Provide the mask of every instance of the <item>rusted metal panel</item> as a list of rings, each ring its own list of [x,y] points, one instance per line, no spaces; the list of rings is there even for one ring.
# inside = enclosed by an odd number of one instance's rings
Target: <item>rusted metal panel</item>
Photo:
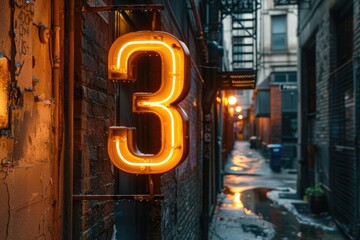
[[[9,64],[8,58],[3,57],[1,58],[0,59],[0,129],[7,128],[8,128],[8,113],[9,115],[8,106],[8,100],[9,102],[8,93],[9,83],[10,79]]]

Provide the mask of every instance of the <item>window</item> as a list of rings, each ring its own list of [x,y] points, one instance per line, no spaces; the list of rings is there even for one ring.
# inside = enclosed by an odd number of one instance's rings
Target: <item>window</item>
[[[289,72],[288,77],[288,82],[297,82],[297,72]]]
[[[273,72],[271,75],[271,81],[274,83],[287,83],[285,82],[292,83],[296,83],[297,81],[297,72]]]
[[[286,112],[282,113],[282,137],[283,141],[296,143],[296,140],[298,136],[297,131],[297,113],[295,112]]]
[[[287,73],[281,72],[277,72],[279,73],[273,73],[274,78],[274,82],[286,82],[287,80]]]
[[[279,15],[275,16],[272,16],[271,20],[272,28],[272,50],[286,50],[287,48],[287,34],[286,27],[287,29],[286,22],[286,15]]]
[[[297,108],[298,100],[297,89],[296,91],[290,90],[282,90],[282,111],[285,112],[297,112]]]

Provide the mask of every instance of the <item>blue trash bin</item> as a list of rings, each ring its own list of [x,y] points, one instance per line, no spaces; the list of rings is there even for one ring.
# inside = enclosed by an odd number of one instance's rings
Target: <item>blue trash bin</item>
[[[270,168],[275,172],[280,172],[281,170],[282,164],[283,146],[280,144],[268,144],[267,147],[269,151],[270,161]]]

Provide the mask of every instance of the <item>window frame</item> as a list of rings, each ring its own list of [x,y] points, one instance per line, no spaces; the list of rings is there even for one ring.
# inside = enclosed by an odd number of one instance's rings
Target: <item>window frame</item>
[[[280,15],[272,15],[271,18],[271,49],[274,51],[283,51],[288,49],[288,39],[287,33],[288,35],[287,22],[287,16],[286,14],[282,14]],[[283,21],[284,32],[276,33],[274,33],[274,27],[275,19],[276,19],[279,21],[281,18]],[[275,45],[276,40],[278,39],[275,39],[281,37],[285,38],[284,39],[284,41],[283,45],[279,46]]]

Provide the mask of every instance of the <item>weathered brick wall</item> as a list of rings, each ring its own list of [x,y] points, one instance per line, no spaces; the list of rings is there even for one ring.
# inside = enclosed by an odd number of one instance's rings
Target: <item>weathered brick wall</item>
[[[315,41],[316,57],[315,61],[316,71],[316,117],[314,127],[314,142],[316,146],[314,154],[314,161],[316,164],[316,179],[322,183],[329,186],[331,190],[328,195],[328,201],[332,215],[338,222],[344,232],[350,233],[357,224],[351,220],[354,209],[358,209],[354,200],[355,199],[346,197],[346,194],[352,194],[359,191],[359,187],[354,187],[354,179],[356,179],[356,169],[353,169],[353,162],[357,159],[351,159],[352,154],[351,150],[344,150],[338,151],[334,144],[345,145],[349,144],[351,149],[353,142],[348,143],[341,138],[347,134],[352,135],[353,133],[349,131],[347,127],[353,127],[347,122],[351,121],[352,116],[347,116],[345,112],[350,109],[342,109],[347,107],[344,101],[346,97],[344,89],[351,88],[353,82],[351,68],[356,69],[358,63],[360,26],[359,21],[360,4],[359,1],[339,1],[322,2],[317,5],[318,9],[309,9],[309,13],[310,18],[304,17],[303,21],[300,20],[305,26],[298,36],[303,37],[303,43],[312,41],[310,37],[315,36]],[[347,32],[336,34],[336,24],[342,24],[342,13],[349,17],[348,6],[352,8],[353,13],[353,49],[349,49]],[[342,60],[336,55],[343,40],[346,44],[341,50],[347,54],[352,51],[353,61],[346,62]],[[343,75],[343,72],[348,66],[350,70],[349,73]],[[345,25],[339,25],[344,30],[348,27]],[[341,41],[338,47],[335,41]],[[354,105],[355,112],[359,105]],[[359,98],[356,98],[357,104],[359,103]],[[315,175],[311,171],[308,175]],[[354,83],[358,82],[358,75],[357,78]],[[357,127],[357,133],[359,133],[359,127]],[[359,88],[354,90],[359,92]],[[351,237],[358,238],[354,235]]]
[[[317,151],[314,156],[316,161],[318,161],[323,171],[320,175],[321,181],[326,184],[329,182],[329,154],[330,134],[329,123],[330,119],[329,104],[329,88],[331,67],[336,59],[335,51],[330,49],[334,48],[333,26],[331,24],[331,16],[329,12],[323,14],[319,23],[319,27],[315,37],[316,39],[316,94],[316,123],[314,131],[314,142],[317,146]]]
[[[107,51],[112,43],[108,38],[109,27],[97,13],[86,13],[78,20],[82,22],[77,30],[77,38],[82,40],[78,43],[76,56],[78,65],[75,69],[82,69],[76,73],[75,106],[75,125],[76,129],[74,179],[77,180],[74,185],[74,193],[89,194],[112,194],[114,186],[114,176],[112,175],[110,161],[107,156],[106,146],[107,140],[107,128],[115,123],[110,122],[114,117],[114,92],[112,83],[106,80]],[[160,203],[160,217],[150,211],[157,211],[158,207],[143,207],[144,203],[135,204],[133,212],[128,221],[134,220],[129,227],[135,229],[134,224],[138,224],[141,219],[137,219],[137,212],[147,212],[140,216],[159,217],[161,222],[160,230],[161,239],[201,239],[201,229],[202,192],[201,165],[202,154],[201,135],[202,122],[201,107],[201,93],[202,85],[198,71],[194,67],[199,60],[196,38],[191,32],[181,32],[181,27],[174,20],[171,12],[165,10],[160,13],[161,29],[174,35],[185,42],[191,51],[190,75],[191,87],[188,95],[179,105],[187,112],[189,119],[189,154],[186,160],[175,169],[161,176],[161,193],[165,197]],[[116,214],[120,221],[122,212],[116,212],[112,202],[89,201],[83,204],[76,202],[75,207],[74,232],[75,238],[94,239],[108,239],[112,233],[112,225]],[[158,238],[158,229],[142,229],[148,232],[148,237]],[[177,2],[183,7],[182,18],[187,19],[187,11],[185,2]],[[116,226],[123,232],[116,234],[123,238],[126,232],[122,227]],[[154,227],[149,218],[147,224],[148,228]],[[123,207],[125,202],[118,203]]]
[[[200,230],[201,225],[200,221],[201,213],[201,183],[202,185],[200,160],[202,159],[201,152],[201,138],[200,134],[201,124],[199,93],[200,88],[198,79],[192,74],[192,88],[182,107],[189,114],[189,128],[190,150],[188,158],[179,166],[174,170],[163,175],[161,179],[161,191],[164,195],[165,199],[162,203],[162,222],[161,226],[162,230],[162,239],[199,239],[201,235]]]
[[[335,60],[336,56],[331,55],[331,47],[334,43],[333,44],[334,39],[331,35],[330,16],[329,12],[323,14],[323,16],[319,24],[319,29],[316,34],[316,91],[317,95],[316,102],[316,121],[317,125],[315,131],[315,143],[323,147],[328,147],[329,141],[329,91],[328,93],[329,85],[329,78],[331,70],[331,61]]]
[[[314,156],[314,161],[318,163],[317,168],[322,171],[318,175],[318,180],[328,185],[329,177],[329,158],[330,130],[330,111],[329,106],[330,96],[329,89],[331,80],[330,75],[337,59],[336,52],[334,49],[336,36],[334,36],[335,32],[334,26],[333,24],[334,20],[329,7],[334,3],[325,4],[314,5],[320,14],[314,14],[311,18],[307,18],[309,11],[314,11],[314,9],[301,9],[301,18],[299,22],[300,27],[303,31],[299,34],[303,49],[306,44],[312,44],[313,40],[315,43],[315,61],[316,111],[315,119],[307,127],[305,136],[308,135],[307,137],[303,137],[302,141],[306,143],[311,139],[311,144],[316,144],[316,150]],[[299,122],[303,128],[306,124]],[[308,115],[302,117],[308,120]],[[310,30],[305,32],[306,27]],[[306,91],[306,89],[302,89],[302,91]],[[304,102],[301,104],[309,104]],[[305,148],[303,151],[307,151]]]
[[[107,80],[107,53],[111,43],[110,38],[110,27],[107,21],[103,19],[102,15],[106,17],[108,13],[87,13],[77,15],[76,23],[75,48],[75,61],[76,65],[75,80],[75,89],[74,130],[75,134],[74,141],[74,194],[96,194],[101,195],[113,193],[114,185],[114,176],[112,166],[107,153],[107,135],[108,127],[112,125],[114,117],[115,104],[114,97],[114,84]],[[80,201],[74,203],[73,234],[75,239],[110,239],[112,234],[114,217],[113,219],[114,211],[113,201]]]
[[[178,240],[201,239],[201,228],[202,194],[202,177],[201,172],[202,146],[201,141],[202,117],[201,108],[202,84],[197,71],[195,68],[201,64],[199,61],[200,57],[196,37],[191,31],[180,34],[179,30],[169,11],[165,11],[161,13],[163,22],[163,30],[170,32],[185,42],[189,49],[193,63],[190,65],[190,69],[191,88],[188,95],[180,105],[186,112],[189,118],[189,136],[190,146],[188,158],[179,166],[174,170],[162,175],[161,180],[161,191],[165,198],[161,204],[161,231],[162,239],[176,239]],[[189,28],[192,24],[188,21],[186,8],[183,8],[182,21],[187,20],[186,24]],[[188,39],[182,39],[181,36],[186,36]],[[186,6],[182,2],[181,6]]]
[[[270,118],[266,117],[260,117],[262,118],[257,118],[257,137],[259,138],[257,144],[257,146],[260,150],[261,148],[262,153],[266,156],[268,155],[268,152],[267,145],[271,143],[270,134],[271,136],[270,127],[270,122],[271,122]]]

